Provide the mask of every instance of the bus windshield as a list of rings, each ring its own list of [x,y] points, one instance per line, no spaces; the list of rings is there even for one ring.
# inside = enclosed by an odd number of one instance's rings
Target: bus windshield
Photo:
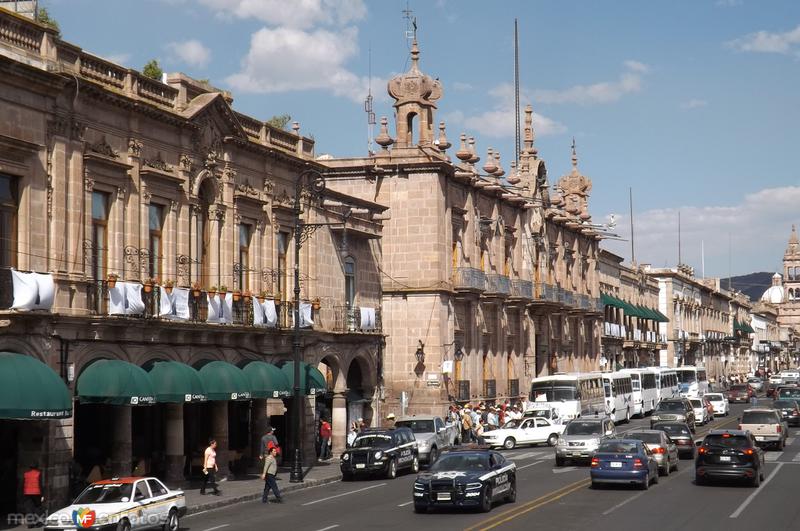
[[[690,370],[676,370],[680,383],[696,383],[696,375],[694,371]]]
[[[532,384],[531,395],[532,401],[545,401],[552,402],[574,400],[578,400],[578,393],[576,387],[567,382],[536,382]]]

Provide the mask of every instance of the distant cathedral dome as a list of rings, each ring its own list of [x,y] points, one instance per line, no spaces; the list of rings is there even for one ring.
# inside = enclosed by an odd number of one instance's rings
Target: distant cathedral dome
[[[772,278],[772,286],[766,290],[759,300],[774,304],[781,304],[784,300],[784,289],[782,285],[782,278],[779,273],[775,273]]]

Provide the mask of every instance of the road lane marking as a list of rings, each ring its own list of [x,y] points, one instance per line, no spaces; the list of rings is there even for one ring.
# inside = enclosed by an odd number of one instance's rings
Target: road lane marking
[[[603,517],[611,513],[617,509],[638,498],[645,494],[645,493],[649,491],[642,491],[637,494],[630,497],[614,506],[602,513]],[[687,468],[683,468],[682,470],[671,475],[672,479],[685,473],[692,469]],[[666,479],[665,477],[661,477],[659,482],[662,480]]]
[[[399,507],[404,507],[413,503],[413,499],[412,501],[407,502],[397,505]]]
[[[794,443],[795,439],[794,437],[788,437],[786,440],[785,444],[788,446],[792,445]]]
[[[800,462],[800,453],[797,453],[792,460],[794,462]]]
[[[224,524],[220,525],[203,530],[205,531],[213,531],[224,528],[230,526],[230,524]]]
[[[574,466],[570,466],[566,467],[554,468],[553,471],[554,474],[559,474],[576,470],[578,470],[578,467]]]
[[[780,452],[772,453],[772,452],[765,455],[765,460],[768,462],[774,462],[778,461],[778,460],[783,453],[782,451]]]
[[[335,524],[333,525],[316,530],[317,531],[328,531],[335,528],[339,527],[339,524]]]
[[[538,455],[540,453],[538,452],[525,452],[520,454],[511,456],[510,455],[509,460],[515,461],[516,460],[522,460],[530,458]]]
[[[541,460],[522,466],[517,467],[517,470],[520,470],[539,464],[546,461],[544,460]]]
[[[475,525],[465,529],[465,531],[487,531],[494,528],[515,518],[547,504],[555,501],[571,493],[584,488],[590,484],[590,479],[585,479],[570,484],[531,501],[525,503],[518,507],[505,511],[487,519]]]
[[[383,486],[387,485],[386,482],[374,485],[360,489],[339,494],[316,500],[302,504],[302,506],[307,506],[319,503],[333,499],[356,493],[361,492]]]
[[[763,491],[766,486],[773,478],[778,472],[785,463],[777,463],[775,470],[762,482],[760,488],[754,490],[748,497],[739,507],[735,512],[730,515],[730,518],[737,518],[742,512],[752,501],[758,494],[758,493]]]

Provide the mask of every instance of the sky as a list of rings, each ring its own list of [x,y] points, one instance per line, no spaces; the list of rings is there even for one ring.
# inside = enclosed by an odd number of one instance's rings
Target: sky
[[[341,157],[367,154],[369,133],[363,100],[371,89],[376,117],[387,116],[394,131],[393,112],[385,82],[409,67],[406,8],[416,17],[422,71],[441,80],[445,91],[435,120],[445,120],[451,143],[463,132],[474,135],[482,158],[489,147],[499,150],[507,172],[514,148],[514,18],[519,22],[521,105],[533,104],[537,149],[547,165],[551,185],[570,168],[570,145],[575,137],[581,171],[594,181],[589,206],[595,223],[616,222],[614,230],[623,240],[608,240],[602,245],[630,261],[629,195],[632,191],[636,261],[662,268],[678,262],[678,212],[681,219],[681,260],[707,276],[778,270],[793,223],[800,223],[800,182],[796,168],[800,50],[800,2],[789,0],[675,0],[659,2],[632,0],[510,0],[491,2],[475,0],[51,0],[39,0],[59,22],[64,38],[88,51],[137,69],[156,57],[166,72],[180,71],[233,92],[235,109],[261,120],[287,113],[300,123],[301,134],[315,137],[317,153]]]

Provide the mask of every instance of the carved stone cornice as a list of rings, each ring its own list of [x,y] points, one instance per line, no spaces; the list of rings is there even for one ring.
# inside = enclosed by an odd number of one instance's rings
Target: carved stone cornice
[[[143,160],[143,165],[149,167],[162,171],[166,173],[173,173],[173,166],[164,161],[162,157],[160,150],[157,154],[155,158]]]
[[[119,153],[108,143],[105,135],[103,135],[99,141],[93,144],[87,144],[87,150],[110,158],[115,159],[119,158]]]
[[[128,142],[128,155],[134,157],[140,157],[142,150],[143,146],[142,142],[141,142],[134,138],[130,138]]]

